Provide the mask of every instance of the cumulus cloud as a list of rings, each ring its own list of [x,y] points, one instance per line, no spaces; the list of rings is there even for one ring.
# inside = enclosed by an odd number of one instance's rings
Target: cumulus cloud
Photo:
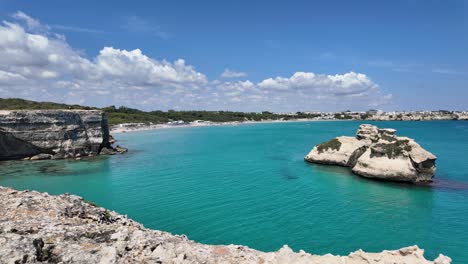
[[[290,78],[279,77],[266,79],[258,84],[262,88],[276,90],[302,90],[322,94],[328,94],[340,96],[347,95],[357,95],[368,92],[372,90],[378,90],[378,86],[374,83],[364,74],[351,72],[340,75],[333,75],[315,74],[311,72],[296,72]]]
[[[248,75],[244,72],[242,72],[234,71],[229,69],[225,69],[223,73],[221,74],[221,78],[234,78],[245,77]]]
[[[156,60],[146,55],[139,49],[127,50],[110,47],[103,47],[95,58],[89,58],[68,44],[64,36],[54,33],[52,28],[21,12],[17,12],[12,16],[13,22],[4,20],[0,26],[0,88],[3,97],[19,97],[36,100],[56,101],[100,106],[113,105],[124,105],[148,110],[161,109],[200,109],[217,110],[221,109],[250,111],[271,110],[275,111],[320,110],[335,110],[339,107],[346,108],[375,106],[383,104],[391,100],[391,95],[382,94],[379,87],[366,74],[351,72],[334,75],[317,74],[310,72],[297,72],[289,77],[281,77],[267,78],[258,82],[248,80],[242,81],[210,80],[193,66],[180,59],[174,61]],[[245,73],[226,69],[220,77],[225,78],[233,78],[246,77]]]

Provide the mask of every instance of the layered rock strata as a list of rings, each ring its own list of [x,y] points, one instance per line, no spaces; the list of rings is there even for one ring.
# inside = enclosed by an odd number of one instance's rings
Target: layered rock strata
[[[435,174],[436,166],[435,167],[436,156],[424,149],[411,138],[396,136],[396,130],[392,129],[381,129],[375,126],[364,124],[359,127],[355,137],[350,137],[342,136],[320,144],[314,147],[305,158],[306,161],[317,163],[338,165],[350,167],[355,174],[366,177],[393,181],[414,182],[424,182],[431,181]]]
[[[19,159],[23,158],[42,159],[54,159],[89,156],[93,156],[99,154],[103,148],[113,149],[109,141],[110,138],[107,118],[104,112],[97,110],[16,110],[14,111],[0,111],[0,160]]]
[[[415,246],[376,253],[369,253],[359,250],[346,256],[322,255],[314,255],[300,251],[296,253],[286,246],[275,252],[263,252],[237,245],[205,245],[189,240],[185,235],[179,236],[160,231],[147,229],[124,216],[99,207],[76,196],[67,194],[58,196],[53,196],[33,191],[19,191],[8,188],[0,187],[0,258],[0,263],[289,263],[365,264],[372,263],[417,264],[450,264],[452,259],[441,254],[433,261],[426,260],[423,255],[425,251]]]

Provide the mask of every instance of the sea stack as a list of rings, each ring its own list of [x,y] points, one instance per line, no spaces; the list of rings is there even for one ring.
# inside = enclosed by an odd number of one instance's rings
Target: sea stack
[[[80,158],[87,156],[94,156],[101,153],[112,154],[118,151],[111,146],[112,141],[110,136],[108,123],[106,115],[103,111],[97,110],[13,110],[11,111],[0,111],[0,160],[25,159],[35,160],[46,159]]]
[[[435,164],[436,156],[424,149],[411,138],[396,136],[396,129],[384,129],[368,124],[363,124],[358,129],[355,137],[342,136],[320,144],[316,145],[305,158],[306,161],[316,163],[345,166],[350,167],[353,173],[364,177],[392,181],[409,182],[413,183],[422,182],[430,182],[435,174],[436,168]]]

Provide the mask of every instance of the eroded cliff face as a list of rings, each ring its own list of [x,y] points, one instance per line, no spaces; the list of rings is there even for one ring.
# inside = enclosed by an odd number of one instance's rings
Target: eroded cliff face
[[[396,130],[392,129],[381,129],[375,126],[364,124],[359,127],[355,137],[339,137],[315,146],[305,158],[306,161],[317,163],[321,163],[338,165],[350,167],[354,173],[364,177],[394,181],[415,182],[424,182],[431,181],[435,174],[436,166],[435,167],[436,156],[424,149],[411,138],[395,136]]]
[[[109,140],[109,130],[106,116],[104,112],[97,110],[18,110],[14,111],[0,111],[0,160],[17,159],[30,157],[39,154],[43,154],[42,157],[57,158],[66,158],[98,155],[103,147],[110,147]]]
[[[296,253],[286,246],[275,252],[263,252],[237,245],[205,245],[189,240],[185,235],[179,236],[160,231],[147,229],[124,216],[89,203],[77,196],[69,195],[52,196],[45,193],[30,191],[19,191],[8,188],[0,187],[0,248],[0,263],[194,263],[285,263],[363,264],[382,263],[405,264],[450,264],[452,259],[441,254],[433,261],[426,260],[423,255],[425,251],[415,246],[377,253],[369,253],[359,250],[346,256],[336,256],[329,254],[323,256],[310,254],[303,251]]]

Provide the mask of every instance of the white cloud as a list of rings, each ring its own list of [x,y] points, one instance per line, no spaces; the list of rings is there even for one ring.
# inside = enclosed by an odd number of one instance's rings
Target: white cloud
[[[244,72],[241,72],[233,71],[229,69],[225,69],[223,73],[221,74],[221,78],[234,78],[245,77],[248,75]]]
[[[367,75],[353,72],[335,75],[316,74],[311,72],[296,72],[290,77],[274,77],[255,82],[249,80],[239,81],[208,80],[206,76],[180,58],[172,62],[154,59],[144,54],[140,49],[126,50],[109,47],[103,47],[95,58],[88,58],[68,44],[63,36],[54,33],[51,28],[21,12],[13,14],[14,22],[3,21],[0,25],[0,88],[3,97],[22,97],[27,99],[56,101],[101,106],[115,104],[152,110],[157,109],[200,109],[217,110],[221,109],[255,111],[264,110],[292,111],[312,109],[334,110],[338,107],[348,108],[359,107],[365,109],[370,105],[383,104],[391,100],[391,96],[382,94],[378,86]],[[223,78],[245,77],[247,74],[226,69],[222,75]]]
[[[333,75],[315,74],[311,72],[296,72],[289,78],[279,77],[266,79],[260,82],[257,86],[266,89],[286,91],[297,90],[302,90],[319,94],[327,94],[339,96],[361,94],[373,90],[377,90],[378,86],[374,83],[364,74],[351,72],[340,75]]]
[[[18,11],[12,15],[12,17],[19,21],[23,21],[26,25],[29,30],[34,31],[39,31],[44,32],[50,29],[49,28],[49,27],[45,25],[43,25],[37,20],[20,11]]]

